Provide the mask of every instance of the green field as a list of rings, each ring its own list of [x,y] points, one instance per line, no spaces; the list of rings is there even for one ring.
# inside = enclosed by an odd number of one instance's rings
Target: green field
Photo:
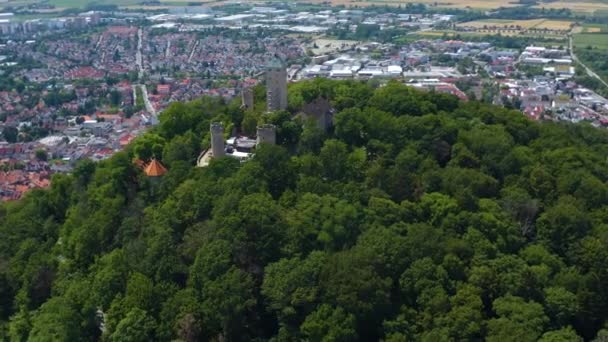
[[[116,5],[121,7],[126,6],[132,6],[139,5],[146,0],[49,0],[45,1],[39,0],[10,0],[5,3],[0,3],[0,9],[4,6],[23,6],[36,3],[46,3],[54,6],[59,10],[70,8],[84,8],[90,5]],[[192,2],[208,3],[210,1],[204,0],[195,0],[191,1],[183,0],[161,0],[161,6],[186,6]]]
[[[135,5],[142,2],[142,0],[49,0],[48,3],[57,7],[64,8],[83,8],[87,6],[92,4],[99,5],[117,5],[122,6]]]
[[[37,3],[39,3],[39,1],[35,0],[11,0],[7,2],[0,2],[0,7],[12,7],[25,6]]]
[[[463,38],[480,37],[497,35],[495,33],[487,32],[470,32],[447,30],[434,30],[432,31],[427,31],[411,36],[415,36],[421,39],[437,38],[441,38],[445,35],[449,37],[459,36]],[[544,39],[556,41],[561,41],[566,40],[565,36],[561,35],[541,34],[543,35],[535,34],[528,34],[512,34],[510,35],[502,34],[502,36],[509,36],[519,38],[525,38]]]
[[[582,25],[583,27],[583,32],[586,33],[595,33],[600,32],[604,33],[608,32],[608,24],[593,24],[587,23]]]
[[[513,22],[513,20],[511,19],[482,19],[477,21],[484,22],[490,24],[505,24]]]
[[[604,33],[583,33],[579,34],[574,34],[574,44],[575,48],[585,48],[589,46],[600,49],[608,49],[608,34]]]

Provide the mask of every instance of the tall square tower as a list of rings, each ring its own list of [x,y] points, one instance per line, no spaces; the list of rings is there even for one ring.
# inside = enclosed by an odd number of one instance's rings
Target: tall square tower
[[[274,60],[267,65],[266,70],[267,103],[267,110],[270,111],[285,110],[287,107],[287,74],[285,66],[279,60]]]

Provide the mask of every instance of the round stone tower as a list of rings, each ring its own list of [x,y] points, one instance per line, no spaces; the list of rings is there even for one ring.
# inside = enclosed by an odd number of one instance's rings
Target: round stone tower
[[[272,144],[272,145],[276,144],[276,126],[271,124],[266,124],[257,127],[257,133],[256,146],[257,146],[262,143]]]
[[[225,147],[224,132],[224,128],[222,123],[211,123],[210,127],[211,137],[211,148],[213,157],[220,157],[225,155]]]

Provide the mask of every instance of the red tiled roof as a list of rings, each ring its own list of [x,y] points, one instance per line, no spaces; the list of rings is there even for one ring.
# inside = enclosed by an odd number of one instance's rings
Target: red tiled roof
[[[104,72],[102,71],[89,66],[84,66],[86,67],[81,67],[65,72],[65,76],[69,78],[100,78],[104,77]]]
[[[119,141],[120,145],[124,145],[122,146],[129,144],[134,138],[134,136],[130,134],[129,134],[120,138]]]
[[[159,177],[164,175],[167,171],[167,169],[159,162],[155,159],[151,159],[153,160],[145,167],[144,172],[147,176],[152,177]]]

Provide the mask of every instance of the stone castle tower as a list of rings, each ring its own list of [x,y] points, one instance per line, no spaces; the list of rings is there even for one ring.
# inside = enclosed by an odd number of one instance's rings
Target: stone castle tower
[[[276,144],[276,126],[271,124],[266,124],[257,127],[257,133],[256,146],[257,146],[262,143],[272,144],[272,145]]]
[[[241,98],[242,103],[241,108],[246,109],[252,109],[254,105],[254,95],[253,88],[250,87],[246,87],[242,89]]]
[[[266,73],[267,101],[267,110],[272,111],[283,110],[287,108],[287,74],[285,66],[280,61],[276,60],[267,64]]]
[[[211,137],[211,149],[213,157],[220,157],[225,155],[225,147],[224,132],[224,128],[222,123],[211,123],[210,127]]]

